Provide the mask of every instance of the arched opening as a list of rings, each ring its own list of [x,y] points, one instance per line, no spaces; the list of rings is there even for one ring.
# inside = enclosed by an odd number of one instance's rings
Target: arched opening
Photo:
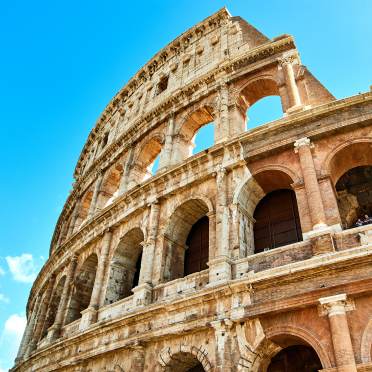
[[[196,154],[200,152],[205,150],[210,147],[213,146],[214,142],[214,124],[215,123],[211,122],[210,123],[203,125],[195,134],[192,140],[193,145],[192,154]]]
[[[252,129],[259,126],[264,124],[278,119],[283,116],[283,112],[281,102],[281,98],[278,96],[269,96],[261,99],[252,106],[248,108],[246,115],[246,123],[247,129]]]
[[[284,348],[277,354],[272,358],[270,363],[267,369],[267,372],[316,372],[323,368],[319,358],[314,349],[309,346],[305,345],[293,345]]]
[[[174,152],[173,156],[176,161],[181,161],[196,153],[204,150],[214,144],[214,125],[213,123],[214,119],[211,108],[207,106],[198,109],[188,116],[188,117],[182,125],[174,143]]]
[[[93,192],[92,190],[88,190],[84,195],[82,198],[79,209],[77,221],[76,225],[79,226],[86,220],[88,216],[91,203],[92,202]]]
[[[63,290],[65,283],[66,278],[64,275],[58,282],[57,286],[56,286],[52,296],[47,314],[43,328],[41,338],[45,337],[48,331],[48,330],[54,323],[59,306]]]
[[[237,198],[239,229],[239,240],[240,258],[256,253],[297,242],[302,240],[302,234],[296,196],[291,187],[293,180],[288,174],[281,170],[273,169],[258,172],[244,184],[239,191]]]
[[[346,228],[365,225],[372,223],[372,166],[359,166],[351,169],[344,173],[337,182],[335,187],[336,187],[339,210],[343,226]]]
[[[81,312],[89,306],[94,284],[96,273],[98,261],[97,255],[93,253],[87,258],[81,267],[74,280],[72,292],[67,312],[66,325],[80,318],[81,316]]]
[[[156,165],[159,161],[159,157],[162,147],[160,139],[156,137],[153,137],[146,143],[136,159],[133,164],[130,178],[131,180],[130,184],[130,188],[148,179],[154,175],[158,169]]]
[[[118,192],[122,175],[123,173],[123,169],[122,165],[118,164],[108,171],[103,180],[100,190],[97,203],[98,208],[101,209],[111,204],[118,195]]]
[[[268,193],[258,204],[253,215],[255,221],[253,230],[254,234],[254,241],[255,253],[257,253],[297,242],[302,240],[302,235],[296,199],[294,191],[287,189],[280,189]]]
[[[245,114],[246,127],[250,129],[258,125],[281,117],[284,111],[283,108],[283,104],[276,81],[268,77],[263,77],[253,81],[243,88],[238,97],[237,104]],[[252,123],[248,121],[247,113],[249,109],[249,116],[252,117]],[[252,108],[259,100],[263,100],[257,106],[257,108]],[[257,118],[255,118],[257,114]]]
[[[173,355],[171,361],[164,371],[171,372],[204,372],[205,370],[199,360],[195,356],[190,353],[181,352]]]
[[[329,172],[337,193],[337,199],[341,220],[344,228],[348,228],[359,225],[368,224],[372,214],[372,142],[356,142],[344,147],[335,154],[330,161],[328,167]]]
[[[164,237],[164,241],[165,247],[164,251],[166,255],[165,259],[164,278],[165,281],[176,279],[207,268],[206,263],[208,262],[209,242],[209,220],[207,216],[208,211],[208,207],[201,199],[192,199],[184,203],[175,210],[171,216]]]
[[[144,240],[144,236],[140,228],[134,228],[124,235],[115,251],[111,261],[108,286],[106,292],[105,304],[110,304],[127,297],[132,294],[131,290],[138,285],[142,258],[142,244]]]

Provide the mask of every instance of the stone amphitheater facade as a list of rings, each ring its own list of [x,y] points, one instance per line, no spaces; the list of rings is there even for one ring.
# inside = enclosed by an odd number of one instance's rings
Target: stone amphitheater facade
[[[185,32],[159,52],[132,78],[107,106],[89,135],[74,172],[75,183],[57,223],[51,244],[50,255],[32,287],[27,306],[27,325],[13,371],[270,371],[372,371],[371,351],[372,339],[372,224],[353,225],[361,213],[372,213],[372,92],[337,100],[302,64],[292,36],[284,35],[269,39],[241,18],[233,16],[224,8]],[[246,111],[263,97],[280,96],[283,112],[282,118],[250,130]],[[214,145],[192,156],[194,135],[202,126],[210,122],[214,123]],[[151,174],[151,165],[159,155],[158,172]]]

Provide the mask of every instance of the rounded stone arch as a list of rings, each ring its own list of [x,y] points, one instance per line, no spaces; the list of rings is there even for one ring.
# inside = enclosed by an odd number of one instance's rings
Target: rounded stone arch
[[[301,181],[301,177],[291,169],[289,167],[279,164],[270,164],[260,168],[254,172],[252,174],[253,177],[263,172],[270,171],[279,171],[288,176],[292,181],[292,183],[296,183]]]
[[[334,148],[326,157],[321,168],[326,170],[326,174],[330,175],[332,180],[335,185],[340,177],[348,170],[355,167],[360,166],[372,165],[372,139],[369,137],[361,137],[346,141]],[[336,163],[342,158],[343,158],[342,167],[337,167]]]
[[[176,279],[184,276],[185,272],[186,253],[189,236],[197,224],[203,219],[208,228],[208,240],[206,240],[206,247],[208,257],[210,257],[210,248],[209,232],[211,227],[208,215],[213,212],[213,204],[207,197],[198,195],[190,195],[181,199],[166,218],[167,224],[162,231],[165,257],[164,260],[163,277],[164,281]]]
[[[368,363],[372,362],[372,317],[368,322],[363,332],[361,340],[361,357],[362,363]]]
[[[244,177],[238,184],[233,193],[233,203],[236,204],[242,203],[242,197],[245,193],[247,195],[246,201],[250,204],[245,206],[245,208],[248,212],[252,212],[252,216],[255,207],[258,203],[265,195],[267,193],[278,188],[290,188],[290,185],[296,182],[300,181],[300,177],[287,167],[282,165],[272,164],[274,165],[268,165],[259,169],[252,173],[247,167]],[[270,183],[267,176],[275,174],[275,179]],[[249,193],[252,195],[248,197]]]
[[[110,304],[130,296],[134,287],[138,285],[139,276],[141,267],[142,255],[142,247],[144,240],[144,234],[141,228],[138,226],[127,229],[125,233],[121,235],[120,239],[113,252],[110,263],[109,276],[106,291],[105,304]]]
[[[280,83],[274,75],[270,74],[263,74],[248,79],[237,89],[233,97],[235,103],[241,103],[246,105],[245,109],[247,109],[259,100],[267,96],[275,95],[280,97],[279,88]],[[241,100],[243,95],[244,99],[245,100]],[[251,92],[248,91],[251,90]]]
[[[70,296],[65,324],[68,324],[80,318],[81,316],[81,312],[89,306],[94,284],[98,263],[98,254],[94,251],[90,251],[82,257],[76,269],[76,273],[74,278],[72,292]]]
[[[152,167],[156,159],[160,154],[162,150],[165,141],[164,134],[159,132],[157,132],[149,135],[145,140],[138,144],[134,155],[129,178],[130,176],[129,188],[130,188],[140,183],[149,178],[153,175],[152,171]]]
[[[97,203],[98,208],[101,209],[112,203],[112,202],[118,195],[119,188],[121,180],[123,173],[123,167],[121,163],[117,163],[112,166],[106,171],[101,184],[98,198]]]
[[[196,199],[200,200],[207,206],[208,212],[209,213],[215,212],[214,211],[214,206],[212,200],[204,195],[197,193],[193,193],[186,195],[182,195],[178,200],[167,217],[168,220],[179,207],[190,200]]]
[[[193,106],[179,117],[176,120],[174,131],[173,150],[172,159],[173,157],[173,162],[179,162],[187,158],[192,155],[192,151],[195,146],[195,137],[200,129],[204,126],[208,124],[214,123],[217,118],[216,111],[217,113],[216,105],[212,99],[198,103]],[[216,130],[215,132],[214,142],[216,138]]]
[[[364,215],[372,215],[372,138],[362,137],[352,140],[343,142],[337,146],[329,153],[324,162],[323,166],[332,181],[336,194],[339,213],[344,228],[354,227],[359,223],[363,223]]]
[[[275,326],[265,329],[266,338],[270,340],[275,343],[278,343],[278,339],[283,338],[293,338],[293,342],[297,340],[314,349],[324,369],[332,368],[331,360],[327,351],[314,333],[307,329],[290,325],[286,325],[282,326]],[[274,355],[267,356],[271,359]]]
[[[196,365],[201,365],[205,372],[213,372],[213,365],[209,360],[205,349],[190,345],[186,344],[173,344],[170,346],[165,348],[159,353],[158,362],[161,367],[162,371],[167,372],[187,372],[188,369],[192,368]]]
[[[243,257],[266,250],[297,242],[302,240],[302,229],[296,194],[291,186],[294,182],[299,180],[299,176],[283,165],[271,164],[257,170],[252,174],[247,167],[244,178],[236,186],[233,196],[233,201],[237,214],[236,222],[238,234],[236,243],[239,248],[239,256]],[[278,206],[278,202],[285,203],[286,208],[281,210],[273,207]]]
[[[281,88],[276,76],[270,73],[266,73],[246,79],[240,86],[238,85],[233,89],[231,101],[235,102],[237,110],[234,118],[240,122],[240,127],[243,131],[249,128],[249,120],[250,108],[254,106],[259,101],[267,99],[263,104],[267,110],[269,106],[274,114],[265,119],[269,121],[278,119],[282,117],[281,113],[285,113],[286,102],[286,98],[282,88]],[[269,99],[269,97],[278,97],[280,104],[277,100]]]

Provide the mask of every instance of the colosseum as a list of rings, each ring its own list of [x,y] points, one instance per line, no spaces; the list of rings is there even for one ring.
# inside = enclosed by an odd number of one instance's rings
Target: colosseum
[[[288,372],[337,371],[341,372],[372,371],[372,219],[372,92],[337,100],[301,62],[293,37],[286,34],[270,39],[239,17],[232,16],[223,8],[185,32],[160,51],[123,87],[106,107],[87,139],[74,172],[75,183],[59,217],[51,243],[49,257],[34,283],[27,304],[27,326],[12,371],[126,371],[222,372],[229,371]],[[258,100],[269,96],[279,96],[283,113],[279,119],[251,129],[247,113]],[[193,154],[195,135],[201,127],[213,122],[214,140],[212,147]],[[152,167],[157,158],[159,163],[156,172]]]

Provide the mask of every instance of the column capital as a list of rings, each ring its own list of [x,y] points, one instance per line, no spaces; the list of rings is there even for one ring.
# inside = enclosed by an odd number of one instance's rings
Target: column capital
[[[285,56],[278,59],[278,62],[280,66],[290,65],[291,64],[295,61],[297,60],[297,56],[293,55],[287,55],[289,56]]]
[[[294,142],[294,146],[295,150],[293,150],[297,153],[300,147],[306,146],[313,147],[313,145],[310,139],[311,138],[306,137],[302,137]]]
[[[337,295],[320,298],[319,301],[320,304],[319,309],[320,316],[324,316],[328,315],[329,317],[337,315],[345,315],[347,311],[351,311],[355,309],[355,304],[351,299],[347,299],[347,294],[339,294]]]
[[[217,165],[215,168],[214,176],[217,178],[217,182],[219,182],[225,177],[227,173],[227,169],[221,165]]]

